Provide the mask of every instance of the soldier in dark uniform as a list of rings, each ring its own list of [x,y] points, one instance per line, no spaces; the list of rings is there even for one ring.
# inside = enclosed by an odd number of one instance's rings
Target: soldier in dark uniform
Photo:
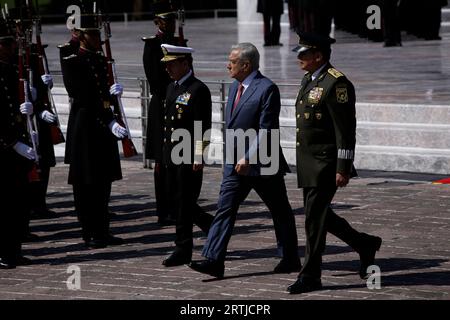
[[[111,108],[113,96],[122,94],[124,88],[118,83],[109,88],[106,59],[103,54],[101,46],[99,15],[81,15],[79,33],[80,47],[77,53],[63,59],[62,69],[71,74],[71,79],[66,84],[66,89],[73,100],[68,122],[65,162],[70,164],[68,183],[73,185],[75,206],[82,228],[82,237],[88,247],[99,248],[111,245],[124,243],[122,239],[112,236],[109,229],[108,203],[112,182],[122,178],[117,139],[127,136],[127,130],[118,124]]]
[[[158,28],[156,35],[152,37],[145,37],[142,39],[145,43],[143,57],[143,63],[146,76],[150,86],[150,92],[152,96],[148,106],[146,136],[145,151],[145,155],[147,159],[151,159],[155,161],[154,174],[155,196],[158,219],[158,223],[162,225],[173,224],[176,218],[175,213],[169,212],[168,197],[165,193],[165,185],[166,175],[165,168],[161,165],[162,159],[163,131],[163,108],[167,87],[171,81],[162,62],[163,54],[161,47],[163,43],[175,45],[186,46],[185,41],[174,36],[176,20],[176,13],[168,2],[161,2],[153,5],[153,10],[155,14],[154,22]]]
[[[162,163],[166,171],[166,191],[171,197],[172,211],[176,213],[176,230],[175,251],[162,262],[167,267],[176,266],[189,263],[192,257],[193,241],[192,229],[194,223],[200,227],[203,232],[208,233],[213,217],[205,212],[197,203],[201,188],[203,172],[203,158],[204,150],[209,143],[209,138],[203,136],[211,127],[212,105],[210,92],[207,86],[193,75],[192,67],[192,48],[162,44],[164,55],[162,60],[166,65],[166,69],[169,75],[174,82],[170,83],[167,89],[164,112],[164,133]],[[172,151],[179,147],[178,143],[186,143],[185,138],[180,142],[172,135],[180,129],[188,130],[190,137],[188,144],[190,150],[183,150],[181,156],[187,158],[181,164],[173,159]],[[201,131],[197,132],[202,135],[197,137],[194,133],[195,125],[201,125]],[[189,155],[184,154],[188,151]]]
[[[257,5],[257,12],[261,13],[263,14],[264,30],[264,46],[283,46],[280,42],[281,27],[280,23],[281,17],[284,11],[284,5],[283,0],[258,0]]]
[[[367,267],[373,264],[376,251],[381,247],[381,238],[358,232],[344,219],[335,214],[330,205],[338,187],[345,187],[355,172],[353,165],[356,129],[355,106],[355,91],[351,82],[330,64],[331,44],[336,40],[314,34],[300,33],[300,45],[293,50],[297,53],[301,68],[307,72],[302,82],[296,102],[297,140],[297,168],[298,186],[303,188],[305,215],[306,247],[305,260],[297,281],[288,288],[289,293],[300,293],[321,289],[321,268],[322,254],[325,248],[327,231],[331,233],[345,242],[359,253],[361,264],[359,273],[362,278],[366,277]]]
[[[56,162],[53,143],[51,135],[51,125],[55,125],[57,120],[51,109],[48,99],[48,89],[53,86],[53,80],[50,74],[46,74],[40,75],[39,70],[40,57],[37,51],[37,47],[33,44],[32,48],[31,63],[34,78],[33,82],[35,86],[37,97],[34,105],[39,140],[39,153],[40,157],[39,161],[41,172],[40,181],[31,183],[31,217],[49,218],[56,217],[55,213],[47,208],[46,198],[50,172],[50,168],[55,166]]]
[[[24,223],[29,215],[28,175],[33,163],[34,155],[27,130],[25,118],[21,113],[32,115],[33,105],[27,101],[21,105],[19,111],[18,78],[17,61],[15,56],[16,48],[16,42],[7,22],[0,18],[0,172],[2,187],[0,194],[0,202],[2,206],[0,217],[0,269],[9,269],[14,268],[18,265],[29,264],[30,260],[21,255],[21,243]]]

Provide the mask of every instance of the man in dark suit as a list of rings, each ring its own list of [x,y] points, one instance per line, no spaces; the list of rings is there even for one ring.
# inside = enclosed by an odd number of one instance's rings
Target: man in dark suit
[[[294,216],[287,197],[284,175],[289,169],[279,143],[279,129],[280,95],[278,87],[270,80],[262,75],[259,71],[259,53],[255,46],[249,43],[242,43],[232,47],[229,57],[228,69],[230,76],[236,80],[230,87],[226,109],[226,127],[227,131],[226,152],[227,161],[224,166],[223,177],[217,211],[202,253],[207,260],[191,263],[190,267],[195,270],[222,279],[224,272],[224,262],[228,243],[231,237],[234,224],[239,207],[251,190],[255,190],[270,210],[274,223],[275,231],[278,243],[283,254],[283,258],[275,268],[274,273],[287,273],[299,270],[301,266],[297,250],[297,236]],[[257,154],[263,146],[265,137],[272,146],[275,141],[276,148],[271,148],[272,169],[262,165],[261,155]],[[254,132],[255,136],[248,141],[244,148],[240,148],[236,142],[236,131]]]
[[[263,14],[264,30],[264,46],[283,46],[280,42],[281,27],[280,23],[281,17],[284,11],[284,5],[283,0],[258,0],[257,5],[257,12]]]
[[[173,253],[163,261],[163,265],[170,267],[186,264],[191,261],[193,245],[193,223],[197,224],[207,234],[214,218],[202,210],[197,201],[201,190],[203,171],[203,153],[209,142],[209,138],[205,136],[205,132],[211,129],[212,104],[210,91],[206,85],[195,77],[191,68],[192,64],[192,55],[193,49],[184,47],[162,44],[164,55],[162,59],[166,66],[166,70],[173,82],[169,84],[165,101],[164,116],[164,134],[162,160],[166,173],[166,193],[171,195],[171,211],[176,214],[176,238],[175,243],[176,247]],[[189,150],[177,151],[179,147],[186,143]],[[177,134],[182,132],[190,134],[180,140]]]
[[[331,44],[336,41],[328,37],[316,34],[300,33],[300,46],[294,49],[298,56],[300,67],[307,72],[302,82],[296,101],[296,114],[297,128],[296,141],[298,186],[303,188],[303,194],[305,213],[306,249],[304,264],[297,281],[287,289],[292,294],[321,289],[321,270],[322,254],[325,248],[327,231],[331,233],[345,242],[358,252],[361,260],[360,273],[361,278],[367,277],[367,267],[373,264],[376,251],[381,247],[381,238],[358,232],[350,226],[348,222],[334,213],[330,206],[332,200],[338,187],[346,187],[350,178],[356,174],[353,165],[356,138],[355,91],[351,82],[330,64]]]
[[[75,206],[82,228],[82,236],[87,247],[94,248],[101,248],[111,245],[123,244],[123,239],[110,235],[108,205],[112,182],[122,179],[122,175],[117,140],[123,138],[127,135],[127,130],[116,121],[111,106],[114,101],[113,96],[122,94],[123,88],[119,83],[109,87],[108,80],[106,59],[102,52],[100,32],[101,27],[99,16],[92,14],[82,14],[80,18],[80,27],[76,29],[79,35],[80,46],[76,54],[63,58],[62,70],[71,75],[70,81],[65,82],[67,92],[73,99],[68,121],[65,163],[70,164],[68,182],[73,186]]]
[[[177,214],[170,212],[169,206],[169,195],[165,194],[165,188],[166,174],[165,167],[161,165],[162,161],[164,100],[165,100],[167,87],[171,81],[162,62],[163,55],[161,44],[168,44],[186,46],[185,41],[174,35],[175,31],[177,13],[168,1],[153,3],[152,9],[154,12],[154,23],[159,28],[155,36],[141,38],[145,43],[143,55],[143,63],[146,76],[150,87],[151,99],[148,106],[145,151],[145,158],[155,160],[154,173],[154,180],[156,207],[158,218],[158,223],[161,225],[173,224]]]

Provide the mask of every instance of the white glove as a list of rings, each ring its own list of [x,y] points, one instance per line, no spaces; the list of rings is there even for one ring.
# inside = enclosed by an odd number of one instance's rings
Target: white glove
[[[37,99],[37,89],[34,87],[30,87],[31,94],[31,98],[34,103]]]
[[[13,148],[17,153],[25,158],[30,160],[34,160],[35,158],[33,150],[31,147],[21,142],[17,142],[13,147]]]
[[[20,105],[20,112],[25,115],[32,115],[34,110],[33,105],[31,102],[25,102]]]
[[[44,84],[47,85],[48,88],[51,89],[53,88],[53,77],[49,74],[45,74],[41,76],[41,78]]]
[[[42,111],[39,115],[40,118],[46,122],[50,124],[52,124],[56,122],[56,116],[52,113],[46,110],[44,111]]]
[[[125,128],[120,125],[114,120],[109,124],[109,127],[111,131],[117,138],[121,139],[127,136],[128,135],[127,132],[126,128]]]
[[[123,86],[120,84],[118,83],[114,83],[110,88],[110,94],[112,95],[121,96],[123,93]]]

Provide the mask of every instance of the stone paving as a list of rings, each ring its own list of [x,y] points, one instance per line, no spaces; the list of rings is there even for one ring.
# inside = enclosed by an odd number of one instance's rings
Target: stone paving
[[[127,240],[125,245],[93,250],[86,249],[81,242],[79,225],[74,212],[71,188],[66,183],[68,167],[60,163],[52,170],[48,201],[51,209],[57,212],[59,218],[32,220],[32,231],[40,236],[40,241],[23,245],[23,253],[34,261],[34,265],[18,267],[14,270],[0,270],[0,299],[78,299],[211,300],[319,300],[327,299],[378,300],[420,299],[450,300],[450,217],[450,186],[430,184],[443,176],[364,171],[347,187],[337,192],[333,205],[337,212],[349,220],[358,230],[379,235],[384,240],[376,261],[381,270],[381,289],[368,289],[365,281],[360,280],[357,274],[359,261],[357,254],[333,236],[329,235],[323,263],[323,290],[308,294],[289,295],[285,288],[295,280],[296,274],[272,274],[273,267],[279,262],[272,222],[265,206],[253,191],[241,208],[227,254],[225,280],[213,280],[208,276],[197,273],[185,266],[166,268],[161,265],[162,259],[173,250],[174,226],[160,227],[156,222],[152,171],[144,168],[137,158],[136,161],[122,161],[124,179],[114,184],[110,207],[119,216],[111,222],[111,231]],[[200,203],[208,212],[214,213],[221,177],[221,170],[218,166],[206,168]],[[300,254],[303,259],[305,240],[301,190],[296,188],[296,176],[289,173],[286,177],[289,198],[296,215]],[[67,282],[75,267],[80,267],[80,290],[68,290]],[[205,239],[200,230],[195,226],[195,241],[194,260],[201,259],[200,252]]]

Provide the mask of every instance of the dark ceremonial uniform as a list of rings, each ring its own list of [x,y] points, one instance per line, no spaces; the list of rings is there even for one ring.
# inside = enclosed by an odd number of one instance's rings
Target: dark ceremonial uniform
[[[163,43],[175,45],[179,45],[180,39],[172,35],[168,35],[158,32],[156,36],[142,39],[145,43],[143,55],[143,63],[146,76],[150,87],[151,99],[148,106],[146,135],[145,152],[146,159],[151,159],[160,164],[162,160],[163,133],[164,119],[163,121],[164,109],[164,103],[166,95],[167,86],[172,82],[166,71],[164,65],[161,61],[163,54],[161,47]],[[164,184],[167,179],[165,168],[161,166],[159,171],[155,170],[154,175],[155,190],[157,213],[160,221],[163,222],[169,215],[175,218],[175,213],[169,211],[167,200],[168,195],[163,194],[165,189]],[[186,42],[182,45],[185,46]]]
[[[70,112],[67,131],[65,162],[70,164],[68,183],[73,185],[75,205],[82,227],[84,241],[97,240],[104,242],[109,235],[108,201],[112,182],[122,178],[117,140],[108,127],[114,116],[111,106],[112,99],[109,90],[106,60],[102,52],[93,52],[80,48],[77,54],[72,55],[63,59],[63,70],[67,71],[71,77],[66,86],[69,96],[73,98],[72,106]]]
[[[51,133],[51,125],[39,117],[39,114],[44,111],[52,112],[50,104],[48,102],[48,88],[41,79],[38,66],[40,62],[40,59],[37,53],[37,48],[33,46],[31,58],[31,67],[33,71],[33,84],[37,91],[37,99],[34,103],[34,112],[36,119],[39,141],[39,147],[40,165],[41,173],[39,182],[33,182],[30,187],[32,209],[36,214],[43,213],[47,210],[46,199],[50,170],[50,168],[55,166],[56,164],[54,149]]]
[[[204,132],[211,128],[211,122],[212,108],[210,91],[204,83],[192,75],[179,85],[174,82],[168,85],[164,113],[164,131],[162,162],[167,171],[166,191],[170,198],[171,211],[176,213],[176,248],[174,254],[179,260],[183,259],[189,262],[191,258],[193,245],[192,231],[193,223],[197,224],[204,232],[208,233],[213,217],[203,211],[197,202],[201,190],[203,170],[193,172],[193,166],[194,160],[203,163],[203,151],[209,142],[209,138],[203,139]],[[183,143],[188,145],[190,156],[186,159],[188,163],[176,164],[172,158],[172,151]],[[172,134],[178,129],[184,129],[189,132],[191,140],[178,142]],[[200,122],[202,127],[198,138],[194,134],[194,121]],[[181,153],[182,157],[188,155]]]
[[[280,22],[281,16],[284,11],[284,4],[283,0],[258,0],[257,5],[257,12],[258,12],[263,14],[264,30],[264,44],[267,46],[278,45],[280,41],[281,27]]]
[[[24,231],[24,225],[29,214],[28,197],[28,174],[32,166],[33,162],[24,158],[15,151],[13,147],[17,142],[21,142],[30,145],[25,118],[19,111],[18,84],[18,75],[16,66],[2,62],[0,62],[0,171],[1,181],[0,202],[2,206],[0,217],[0,267],[14,266],[18,264],[21,256],[21,242]]]

